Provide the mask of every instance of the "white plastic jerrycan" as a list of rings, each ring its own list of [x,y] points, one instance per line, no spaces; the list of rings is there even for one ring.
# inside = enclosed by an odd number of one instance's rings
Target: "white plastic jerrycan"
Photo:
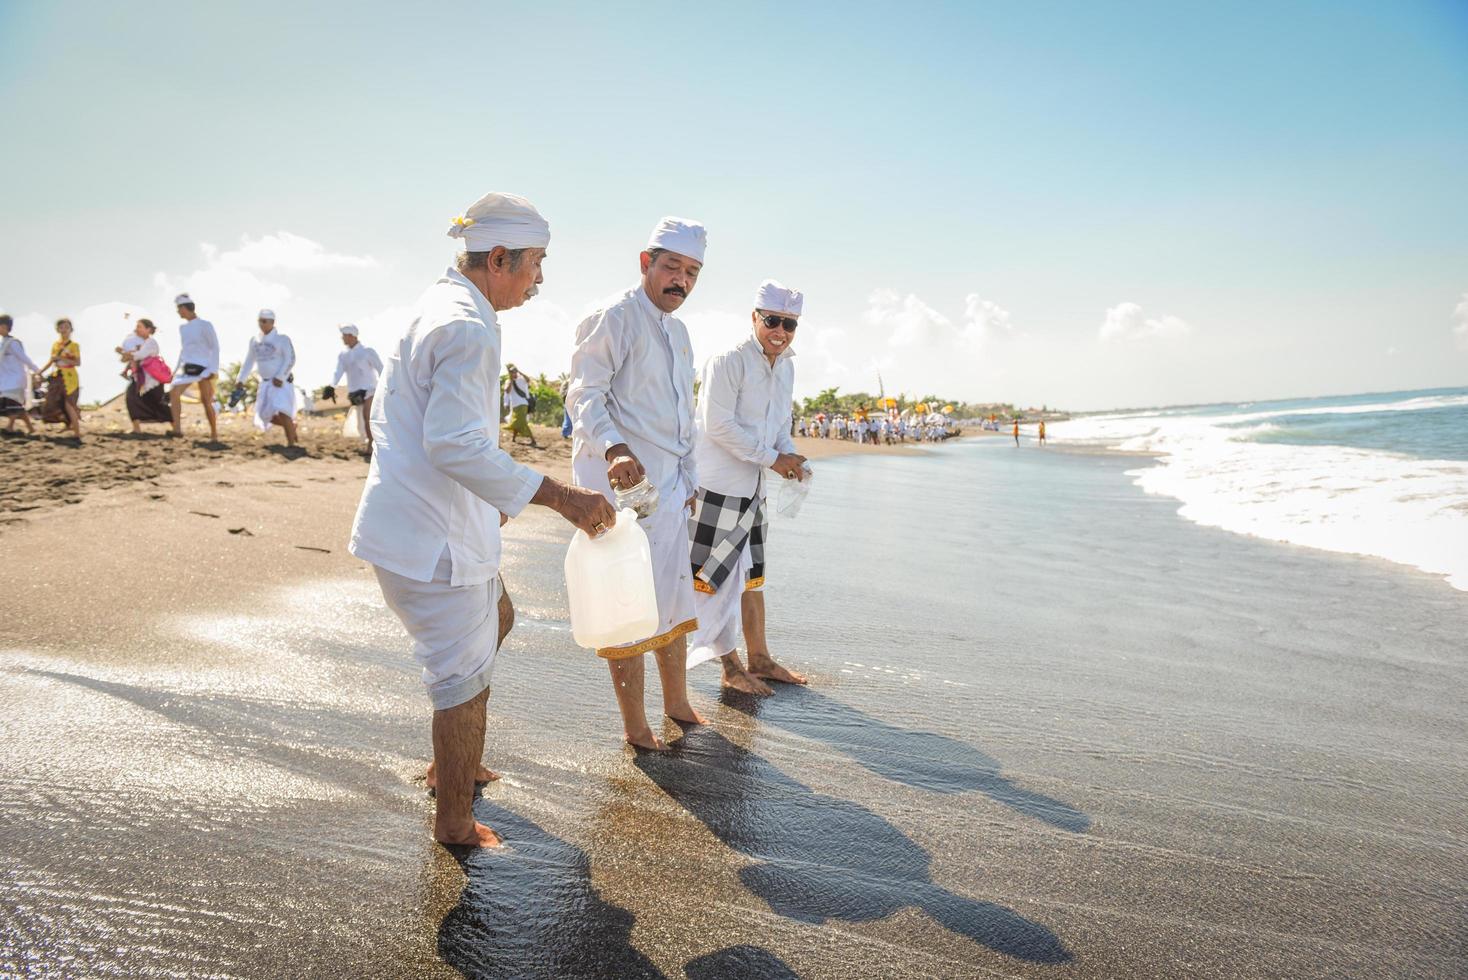
[[[583,648],[598,649],[638,641],[656,634],[659,621],[649,543],[632,510],[625,509],[618,512],[615,525],[595,539],[577,529],[570,543],[564,564],[574,641]]]

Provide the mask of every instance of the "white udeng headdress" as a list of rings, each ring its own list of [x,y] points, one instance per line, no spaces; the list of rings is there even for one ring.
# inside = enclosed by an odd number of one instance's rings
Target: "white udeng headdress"
[[[775,312],[797,317],[801,315],[803,304],[803,293],[784,287],[774,279],[766,279],[760,285],[755,296],[755,309]]]
[[[473,252],[489,251],[498,245],[512,250],[524,248],[544,248],[548,246],[550,235],[548,223],[529,200],[516,195],[499,192],[492,192],[482,197],[452,221],[448,233],[449,237],[464,240],[466,250]]]
[[[646,246],[648,250],[659,248],[674,252],[700,262],[704,262],[707,234],[705,226],[698,222],[673,216],[663,217],[653,230]]]
[[[338,325],[339,332],[343,335],[359,336],[359,331],[357,326],[349,323]]]
[[[182,293],[176,296],[174,304],[176,306],[192,304],[193,302],[188,293]]]
[[[274,312],[269,309],[261,309],[257,317],[258,320],[263,320],[271,322],[274,322],[276,318]]]

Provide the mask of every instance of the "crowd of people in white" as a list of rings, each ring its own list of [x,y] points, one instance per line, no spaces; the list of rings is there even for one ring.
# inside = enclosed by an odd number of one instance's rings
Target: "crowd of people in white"
[[[940,413],[893,412],[875,417],[857,414],[849,417],[840,413],[828,416],[824,413],[800,416],[796,423],[796,434],[803,437],[847,440],[870,445],[941,441],[956,433],[950,426],[947,417]]]

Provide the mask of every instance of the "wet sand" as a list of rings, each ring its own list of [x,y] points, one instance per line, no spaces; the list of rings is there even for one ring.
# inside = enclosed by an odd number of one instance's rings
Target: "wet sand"
[[[0,532],[9,573],[0,628],[0,696],[7,707],[7,749],[0,765],[0,974],[226,976],[1110,977],[1461,976],[1468,965],[1462,902],[1468,876],[1463,649],[1468,610],[1459,592],[1400,567],[1252,541],[1188,524],[1121,475],[1135,460],[1015,450],[996,440],[964,440],[899,459],[831,458],[799,519],[772,528],[769,600],[774,648],[814,682],[760,701],[719,695],[712,666],[694,671],[695,700],[712,724],[682,733],[668,757],[625,752],[604,666],[571,643],[559,570],[567,534],[559,518],[534,508],[508,526],[505,577],[519,615],[497,668],[486,760],[506,776],[486,789],[476,812],[510,841],[503,851],[453,855],[427,838],[432,805],[418,780],[428,753],[428,709],[397,622],[382,607],[371,573],[343,551],[365,464],[359,460],[258,458],[174,471],[31,513]]]

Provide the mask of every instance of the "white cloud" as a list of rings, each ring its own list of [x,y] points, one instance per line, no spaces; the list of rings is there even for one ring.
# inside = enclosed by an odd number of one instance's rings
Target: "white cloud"
[[[322,244],[287,231],[254,239],[243,234],[239,248],[220,253],[216,246],[206,243],[201,245],[208,268],[243,269],[261,271],[316,271],[341,268],[377,268],[378,262],[370,256],[355,256],[328,252]]]
[[[1453,328],[1453,334],[1459,350],[1468,351],[1468,293],[1464,293],[1454,311],[1454,318],[1457,322]]]
[[[1157,339],[1169,339],[1180,338],[1191,333],[1193,327],[1181,318],[1171,315],[1148,318],[1140,305],[1132,302],[1122,302],[1106,311],[1105,318],[1098,335],[1101,342],[1140,342]]]
[[[969,293],[965,299],[965,334],[970,335],[980,344],[993,339],[1007,339],[1013,337],[1015,332],[1009,311],[989,300],[984,299],[977,293]]]

